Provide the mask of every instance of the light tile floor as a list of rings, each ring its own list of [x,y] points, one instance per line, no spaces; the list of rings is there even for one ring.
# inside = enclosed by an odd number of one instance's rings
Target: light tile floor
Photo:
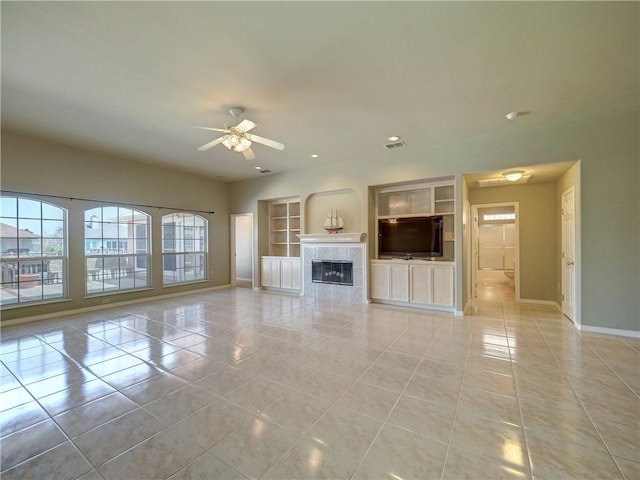
[[[488,285],[467,316],[461,318],[447,314],[377,305],[310,303],[303,298],[246,289],[227,289],[1,329],[1,470],[3,479],[185,479],[303,478],[366,479],[627,478],[640,479],[640,341],[632,339],[579,332],[551,307],[516,304],[508,288]]]

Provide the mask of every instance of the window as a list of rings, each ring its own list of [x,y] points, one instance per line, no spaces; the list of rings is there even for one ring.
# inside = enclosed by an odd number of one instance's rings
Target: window
[[[86,290],[88,295],[121,291],[147,287],[150,285],[148,268],[149,262],[149,216],[143,212],[123,207],[107,206],[86,210],[84,227],[85,243]]]
[[[187,213],[174,213],[162,216],[162,241],[163,263],[163,285],[168,285],[202,280],[206,280],[207,262],[207,220],[199,216]]]
[[[4,305],[20,304],[65,297],[66,263],[66,210],[51,204],[27,198],[9,197],[2,197],[0,207],[0,238],[1,272],[0,303]]]
[[[484,214],[483,217],[483,221],[496,221],[511,220],[515,220],[515,213],[506,213],[502,214]]]

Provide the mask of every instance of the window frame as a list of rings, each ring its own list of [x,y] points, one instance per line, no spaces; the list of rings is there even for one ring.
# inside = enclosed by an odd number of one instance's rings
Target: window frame
[[[152,257],[151,246],[152,216],[144,211],[121,205],[105,204],[84,210],[83,228],[84,244],[83,261],[85,278],[84,282],[85,296],[90,297],[109,295],[142,290],[151,288],[151,261]],[[146,238],[138,236],[139,226],[145,226],[147,234]],[[139,252],[140,240],[146,240],[146,252]],[[100,235],[88,236],[88,231],[100,230]],[[121,212],[131,212],[127,219],[121,216]],[[126,228],[127,234],[121,234],[122,228]],[[94,286],[99,283],[103,286],[99,289]],[[108,213],[110,209],[115,209],[115,217],[114,212]]]
[[[208,219],[192,212],[173,212],[161,216],[162,283],[162,287],[167,287],[208,281],[208,265],[209,261],[208,250],[209,224]],[[169,278],[166,272],[175,272],[173,279]],[[191,267],[187,267],[189,257],[192,261]],[[187,278],[190,268],[193,278]],[[199,257],[201,262],[193,261]],[[172,235],[167,235],[168,231],[172,231]],[[199,228],[202,236],[197,234]],[[185,221],[188,217],[192,222]],[[197,249],[198,245],[202,249]],[[190,248],[186,249],[188,244]]]
[[[16,230],[15,236],[3,236],[0,244],[15,242],[14,254],[5,253],[4,246],[0,247],[0,259],[1,271],[0,282],[3,297],[5,286],[16,287],[9,289],[16,292],[15,301],[6,304],[0,297],[0,306],[2,310],[64,301],[68,300],[68,270],[69,260],[68,209],[60,205],[43,200],[36,196],[5,195],[1,194],[0,198],[4,206],[15,209],[15,215],[2,209],[0,213],[0,222]],[[38,204],[39,217],[34,214],[21,215],[21,202],[33,202]],[[39,288],[40,293],[36,298],[28,294],[22,295],[22,290]],[[20,226],[38,224],[39,233],[34,233]],[[47,235],[46,231],[57,223],[61,225],[54,230],[57,235]],[[24,241],[29,243],[29,252],[23,252],[27,248],[20,248]],[[30,252],[34,242],[38,245],[39,252]],[[55,215],[46,213],[44,209],[55,209]],[[4,205],[7,200],[14,202],[14,206]],[[30,236],[21,236],[20,231],[30,233]],[[54,262],[58,264],[54,272],[52,269]],[[55,250],[47,253],[48,247]],[[49,288],[52,284],[60,288]],[[51,292],[46,293],[47,287]],[[29,207],[23,206],[25,210]]]

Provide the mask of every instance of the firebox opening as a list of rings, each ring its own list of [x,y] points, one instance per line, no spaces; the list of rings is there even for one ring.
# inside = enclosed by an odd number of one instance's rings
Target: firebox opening
[[[349,261],[340,261],[334,260],[330,261],[316,260],[312,260],[312,282],[317,283],[323,283],[343,285],[353,286],[353,262]]]

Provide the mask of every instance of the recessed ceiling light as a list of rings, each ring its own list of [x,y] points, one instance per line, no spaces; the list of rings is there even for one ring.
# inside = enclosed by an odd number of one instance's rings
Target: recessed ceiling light
[[[315,154],[316,153],[308,155],[312,158],[317,159],[315,158],[319,158],[319,154]]]
[[[505,115],[508,120],[514,120],[519,116],[519,112],[510,112]]]
[[[398,136],[391,136],[387,138],[389,139],[387,140],[394,142],[398,141],[402,137]]]
[[[263,168],[260,166],[255,166],[254,169],[256,170],[260,170]]]

